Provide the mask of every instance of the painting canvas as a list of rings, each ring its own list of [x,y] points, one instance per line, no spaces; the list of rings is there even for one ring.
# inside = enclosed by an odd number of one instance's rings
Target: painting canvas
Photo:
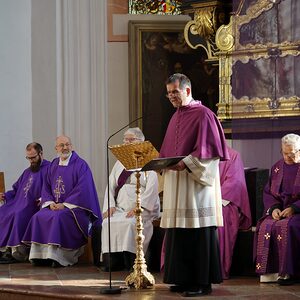
[[[218,68],[205,62],[206,54],[203,49],[192,50],[186,43],[184,37],[184,28],[187,21],[167,22],[140,22],[132,21],[129,25],[130,92],[130,119],[133,120],[139,116],[143,116],[140,126],[141,126],[145,135],[159,151],[168,124],[174,110],[166,96],[165,80],[172,74],[178,72],[186,74],[191,79],[193,95],[195,99],[201,100],[204,104],[216,112],[216,104],[218,100]]]

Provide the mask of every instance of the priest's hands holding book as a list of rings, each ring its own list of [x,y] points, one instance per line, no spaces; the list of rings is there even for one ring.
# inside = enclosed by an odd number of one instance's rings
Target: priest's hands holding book
[[[178,171],[182,171],[187,168],[184,162],[182,160],[180,161],[176,164],[169,167],[167,168],[170,170]]]

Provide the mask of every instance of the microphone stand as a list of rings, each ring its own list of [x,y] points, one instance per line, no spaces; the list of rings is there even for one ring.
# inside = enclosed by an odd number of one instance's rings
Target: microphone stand
[[[127,127],[139,120],[143,118],[143,116],[137,118],[126,125],[108,137],[106,144],[106,155],[107,155],[106,159],[107,175],[107,189],[108,193],[107,194],[107,201],[108,223],[108,227],[109,257],[109,287],[105,287],[100,289],[100,293],[103,294],[120,294],[122,289],[120,287],[116,286],[112,286],[112,282],[111,261],[111,241],[110,220],[110,196],[109,175],[109,142],[111,138]]]

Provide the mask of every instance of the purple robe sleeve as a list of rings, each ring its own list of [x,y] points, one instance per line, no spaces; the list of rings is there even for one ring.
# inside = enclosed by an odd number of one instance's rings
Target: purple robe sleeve
[[[79,176],[77,184],[75,185],[66,198],[64,202],[72,204],[92,212],[95,217],[100,218],[101,216],[99,205],[98,198],[95,186],[93,179],[92,174],[87,164],[83,164],[79,171]]]
[[[5,193],[5,201],[8,202],[14,199],[14,197],[15,197],[20,185],[20,181],[21,183],[25,172],[25,171],[24,171],[17,181],[13,184],[12,189]]]

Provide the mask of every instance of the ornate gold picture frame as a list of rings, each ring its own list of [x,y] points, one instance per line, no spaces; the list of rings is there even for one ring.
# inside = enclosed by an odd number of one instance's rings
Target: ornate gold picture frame
[[[249,1],[241,1],[237,12],[232,16],[229,24],[221,26],[216,33],[216,43],[219,49],[219,92],[218,117],[222,120],[253,118],[272,118],[292,116],[300,116],[300,36],[299,30],[300,22],[297,12],[300,7],[300,1],[253,0]]]

